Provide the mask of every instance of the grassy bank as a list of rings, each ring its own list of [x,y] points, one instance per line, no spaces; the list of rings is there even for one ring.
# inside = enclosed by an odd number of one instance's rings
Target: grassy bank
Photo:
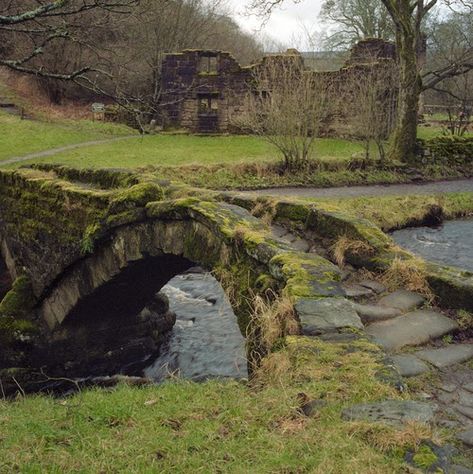
[[[52,122],[31,120],[22,120],[18,117],[0,112],[0,161],[13,157],[20,156],[53,148],[89,141],[99,140],[138,133],[124,125],[96,122],[84,120]]]
[[[385,196],[336,199],[308,199],[308,201],[316,202],[321,208],[332,211],[340,211],[350,215],[368,219],[385,231],[397,229],[422,222],[434,206],[441,208],[445,219],[473,216],[473,193],[466,192],[464,193],[448,193],[440,195]]]
[[[138,388],[121,386],[111,391],[97,390],[85,391],[65,400],[46,397],[29,397],[13,402],[0,401],[0,472],[72,472],[95,473],[99,472],[222,473],[332,473],[355,472],[372,474],[401,472],[405,450],[416,449],[421,438],[434,436],[427,427],[414,425],[398,431],[383,426],[343,422],[340,416],[343,407],[356,402],[397,397],[395,391],[377,379],[375,373],[380,367],[376,348],[364,342],[337,345],[301,338],[290,338],[287,349],[271,356],[266,362],[261,381],[267,384],[251,388],[244,383],[211,381],[201,384],[185,382],[171,382],[164,385]],[[311,399],[322,399],[321,407],[308,417],[299,412],[301,391]]]

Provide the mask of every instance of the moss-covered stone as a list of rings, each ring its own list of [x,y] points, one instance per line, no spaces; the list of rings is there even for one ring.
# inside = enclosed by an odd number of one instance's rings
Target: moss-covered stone
[[[10,291],[8,292],[0,303],[0,317],[24,318],[29,315],[36,301],[34,297],[31,283],[28,277],[24,276],[21,276],[15,280]]]

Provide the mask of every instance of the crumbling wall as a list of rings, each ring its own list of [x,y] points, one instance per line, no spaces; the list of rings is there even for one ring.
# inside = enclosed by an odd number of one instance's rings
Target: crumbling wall
[[[170,54],[165,57],[162,68],[162,86],[161,117],[162,125],[168,129],[174,128],[187,130],[193,133],[230,133],[234,131],[232,126],[233,118],[245,111],[245,98],[251,90],[251,82],[256,68],[264,67],[268,61],[276,61],[296,57],[304,63],[303,57],[295,50],[289,50],[284,54],[267,56],[253,66],[243,67],[227,52],[204,50],[186,50],[180,53]],[[328,87],[336,86],[337,98],[350,96],[350,83],[353,76],[368,68],[378,68],[388,61],[394,61],[396,57],[396,49],[394,44],[377,39],[368,39],[360,42],[353,48],[345,66],[338,71],[313,73],[326,78]],[[350,136],[350,110],[357,105],[340,103],[335,108],[332,120],[325,125],[324,135],[335,136]]]

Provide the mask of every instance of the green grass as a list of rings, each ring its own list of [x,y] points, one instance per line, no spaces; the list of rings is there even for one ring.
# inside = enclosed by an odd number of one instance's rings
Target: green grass
[[[385,231],[402,228],[412,222],[421,222],[431,206],[438,206],[442,208],[446,219],[451,219],[460,217],[473,216],[473,193],[469,192],[451,193],[433,195],[386,196],[335,199],[308,199],[326,210],[335,211],[341,211],[347,214],[368,219]]]
[[[83,142],[135,134],[137,132],[127,127],[122,125],[81,120],[71,121],[51,122],[31,120],[22,120],[18,117],[0,113],[0,161],[13,157],[19,156],[63,146]]]
[[[342,421],[340,414],[343,407],[352,403],[396,397],[394,390],[378,380],[374,373],[379,369],[375,346],[363,347],[365,343],[335,344],[299,339],[286,350],[272,356],[266,361],[278,367],[281,378],[258,388],[252,388],[242,383],[214,381],[198,384],[187,382],[174,382],[143,388],[121,386],[111,391],[89,390],[63,400],[46,397],[28,397],[12,402],[0,401],[0,472],[51,473],[75,472],[88,473],[262,473],[306,473],[335,474],[347,472],[370,474],[402,472],[404,450],[410,446],[411,439],[399,439],[395,431],[387,428],[354,424]],[[323,398],[327,405],[309,419],[298,412],[297,394],[302,391],[312,398]],[[292,371],[285,373],[281,369],[290,360],[297,360]]]
[[[427,140],[433,138],[444,135],[444,127],[434,126],[427,127],[423,125],[421,125],[418,129],[418,138]],[[468,132],[464,135],[465,137],[469,136],[473,136],[473,132]]]
[[[175,166],[196,164],[201,165],[248,163],[260,163],[279,160],[277,152],[270,145],[260,138],[252,136],[224,136],[210,137],[186,135],[156,135],[140,137],[122,142],[91,146],[58,154],[50,157],[34,160],[34,162],[60,163],[76,167],[112,167],[135,168],[150,166]],[[342,160],[349,159],[353,154],[361,151],[361,146],[357,143],[336,139],[318,139],[315,155],[327,160],[336,159]]]

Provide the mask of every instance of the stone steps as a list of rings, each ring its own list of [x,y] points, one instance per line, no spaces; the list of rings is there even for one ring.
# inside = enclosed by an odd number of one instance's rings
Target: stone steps
[[[473,358],[473,344],[452,344],[441,348],[423,349],[412,353],[395,355],[391,358],[393,363],[398,370],[401,376],[408,377],[416,376],[431,370],[432,368],[441,369],[447,368],[467,361]]]
[[[459,329],[458,324],[451,319],[437,312],[430,310],[420,310],[388,320],[371,324],[366,329],[367,334],[371,335],[378,344],[388,352],[396,352],[406,346],[417,346],[422,345]]]

